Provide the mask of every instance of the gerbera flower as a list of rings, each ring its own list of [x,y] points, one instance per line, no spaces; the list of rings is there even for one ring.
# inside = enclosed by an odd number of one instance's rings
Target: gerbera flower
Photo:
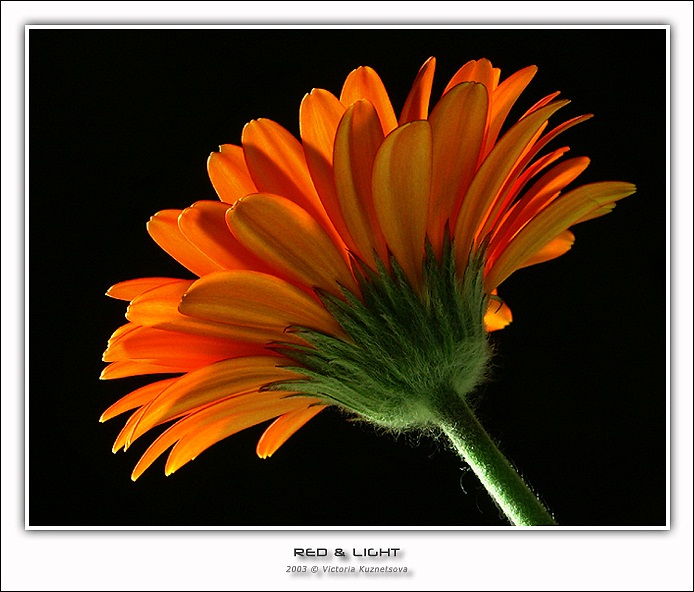
[[[159,211],[147,226],[154,242],[200,279],[142,278],[115,284],[107,295],[128,301],[127,323],[114,332],[105,354],[104,379],[149,374],[177,374],[135,390],[106,410],[101,421],[133,409],[112,450],[124,449],[157,425],[173,422],[148,448],[132,472],[135,480],[171,446],[165,470],[169,475],[215,443],[247,427],[273,420],[258,442],[257,455],[268,458],[297,430],[331,404],[391,430],[417,429],[446,434],[514,524],[552,524],[550,516],[482,429],[465,399],[485,378],[490,354],[488,334],[511,323],[511,312],[496,290],[516,270],[559,257],[575,242],[570,226],[610,212],[616,201],[635,192],[633,184],[602,182],[566,189],[589,165],[585,156],[560,161],[568,147],[542,152],[560,133],[591,116],[576,117],[548,130],[548,120],[568,102],[553,94],[540,100],[502,134],[508,114],[537,71],[531,65],[500,82],[500,70],[485,59],[468,62],[454,75],[430,113],[429,106],[435,63],[433,57],[422,66],[398,118],[380,78],[372,68],[360,67],[349,74],[339,97],[319,88],[304,97],[300,109],[301,142],[275,122],[261,118],[245,125],[240,146],[224,145],[208,159],[208,174],[221,201],[200,201],[185,209]]]

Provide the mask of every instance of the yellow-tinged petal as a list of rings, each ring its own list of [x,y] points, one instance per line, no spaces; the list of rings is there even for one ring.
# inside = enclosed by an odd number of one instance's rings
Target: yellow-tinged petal
[[[258,191],[251,177],[246,164],[243,147],[228,144],[220,146],[220,152],[214,152],[209,156],[207,166],[209,177],[221,201],[231,205],[242,196]]]
[[[263,459],[268,458],[274,454],[291,436],[325,408],[325,405],[314,404],[306,408],[297,409],[284,414],[278,418],[265,430],[258,443],[256,450],[258,456]]]
[[[335,178],[338,202],[343,217],[350,231],[356,254],[375,270],[374,249],[383,262],[387,262],[387,253],[385,241],[376,216],[372,193],[372,171],[377,152],[384,138],[382,128],[373,104],[366,100],[361,100],[352,104],[343,117],[336,132],[334,159]]]
[[[388,246],[416,291],[421,291],[423,257],[428,206],[431,186],[432,166],[432,133],[429,121],[416,121],[401,126],[386,137],[375,159],[373,177],[373,197],[376,214]]]
[[[564,188],[573,181],[586,169],[590,162],[587,157],[577,157],[563,162],[555,166],[542,176],[523,196],[519,201],[515,203],[502,223],[498,225],[490,245],[490,253],[488,258],[492,264],[498,251],[502,249],[523,226],[557,197]]]
[[[518,267],[518,269],[531,266],[551,260],[564,254],[570,250],[575,241],[575,237],[571,231],[566,230],[541,248],[524,263]]]
[[[499,285],[543,247],[553,239],[590,213],[634,193],[636,189],[632,184],[620,182],[601,182],[583,186],[573,190],[551,203],[522,228],[505,248],[489,271],[485,278],[485,283],[488,289],[494,288]]]
[[[147,229],[151,237],[161,248],[182,265],[198,276],[222,269],[221,267],[206,256],[183,235],[178,225],[178,220],[181,210],[164,210],[154,215],[147,224]]]
[[[281,331],[222,323],[210,322],[181,314],[178,309],[184,294],[193,283],[192,281],[181,281],[174,283],[168,284],[144,293],[132,301],[125,316],[135,324],[186,334],[199,335],[237,341],[246,341],[250,343],[262,344],[281,338],[285,341],[298,341],[293,335],[286,335]]]
[[[373,104],[378,114],[382,127],[385,136],[397,127],[397,121],[393,107],[384,85],[377,73],[370,67],[359,67],[351,72],[346,79],[339,100],[347,107],[359,100],[366,99]]]
[[[616,203],[610,203],[597,209],[578,220],[577,220],[575,224],[581,223],[587,221],[603,216],[610,213],[616,206]]]
[[[436,105],[429,120],[432,128],[433,140],[433,167],[431,193],[427,223],[427,234],[436,254],[440,256],[443,246],[446,223],[450,221],[452,227],[454,213],[458,210],[461,200],[473,178],[484,138],[488,105],[487,88],[480,83],[462,83],[451,90]]]
[[[456,261],[461,274],[468,261],[471,250],[479,229],[490,214],[489,210],[518,160],[526,151],[529,144],[550,116],[560,108],[566,105],[569,101],[561,101],[547,106],[528,116],[514,125],[500,140],[481,165],[464,197],[453,234],[456,253]],[[479,237],[481,241],[486,237]]]
[[[512,322],[512,314],[510,308],[502,300],[497,297],[493,298],[490,298],[487,310],[484,317],[485,328],[487,332],[491,332],[502,329]]]
[[[298,326],[314,329],[329,334],[340,336],[342,332],[336,321],[317,300],[295,286],[275,276],[249,271],[227,271],[208,275],[194,283],[184,296],[179,308],[182,313],[196,319],[211,321],[222,326],[240,325],[259,330],[264,329],[269,333],[275,332],[275,339],[286,341],[289,335],[284,332],[287,327]]]
[[[428,114],[429,104],[435,69],[436,61],[434,57],[430,57],[423,65],[420,69],[406,100],[399,119],[399,125],[417,120],[424,120],[428,118]]]
[[[256,254],[285,276],[311,289],[317,287],[341,297],[340,285],[357,294],[358,289],[347,262],[347,252],[340,252],[321,226],[307,211],[285,198],[269,194],[255,194],[239,200],[227,214],[227,222],[235,237],[249,250]]]
[[[107,290],[106,295],[116,299],[128,301],[132,300],[144,292],[167,283],[178,281],[176,278],[151,277],[124,281],[116,284]]]
[[[100,417],[100,422],[104,422],[112,418],[125,412],[145,405],[165,389],[180,378],[176,377],[155,382],[144,386],[128,394],[109,407]]]
[[[269,384],[282,380],[301,378],[297,373],[277,366],[286,358],[276,356],[253,356],[220,361],[186,374],[148,403],[130,437],[129,442],[133,442],[140,436],[155,426],[203,407],[234,396],[240,396],[246,393],[257,390]]]

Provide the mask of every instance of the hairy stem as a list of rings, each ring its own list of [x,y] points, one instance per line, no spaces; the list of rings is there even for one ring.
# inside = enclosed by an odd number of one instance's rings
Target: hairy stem
[[[436,413],[441,428],[455,447],[462,459],[466,461],[512,524],[518,526],[553,526],[557,524],[548,511],[495,444],[479,422],[468,404],[453,392],[439,400]]]

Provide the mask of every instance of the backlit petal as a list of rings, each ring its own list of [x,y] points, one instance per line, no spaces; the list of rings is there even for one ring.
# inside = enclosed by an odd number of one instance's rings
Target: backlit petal
[[[518,269],[549,261],[562,255],[569,251],[575,241],[575,237],[571,231],[566,230],[541,248],[524,263],[518,267]]]
[[[261,458],[268,458],[274,454],[291,436],[325,408],[327,406],[314,404],[306,408],[302,408],[291,411],[282,415],[273,422],[264,432],[259,441],[256,449],[257,455]]]
[[[336,132],[334,162],[337,197],[343,218],[349,228],[356,254],[375,269],[374,249],[383,262],[388,260],[385,241],[377,219],[372,196],[372,174],[375,157],[384,137],[378,117],[372,104],[365,100],[360,100],[351,105],[342,119]]]
[[[178,219],[179,227],[186,238],[222,269],[253,269],[267,272],[272,270],[263,261],[249,251],[233,236],[226,222],[226,213],[230,207],[229,204],[211,201],[199,201],[183,211]]]
[[[359,67],[351,72],[346,79],[339,100],[347,107],[361,99],[366,99],[373,104],[378,114],[382,127],[385,136],[397,126],[396,116],[384,85],[376,72],[371,67]]]
[[[223,359],[265,353],[264,348],[257,344],[240,343],[229,340],[206,336],[177,333],[149,327],[137,327],[134,331],[130,332],[110,345],[104,354],[104,361],[134,360],[158,365],[182,367],[188,364],[191,369]]]
[[[205,429],[199,429],[189,432],[176,443],[167,460],[165,471],[167,475],[171,474],[212,445],[238,432],[293,410],[315,399],[308,399],[304,397],[276,398],[269,398],[265,401],[259,400],[265,397],[263,392],[260,396],[253,394],[243,397],[246,401],[231,401],[225,405],[224,403],[219,404],[220,409],[210,410],[209,415],[213,417],[220,417],[216,422],[207,424]]]
[[[221,201],[231,205],[242,196],[258,191],[251,177],[246,164],[243,147],[228,144],[220,146],[220,152],[213,152],[208,159],[207,168],[211,182]]]
[[[485,282],[488,288],[495,288],[550,241],[588,214],[618,200],[634,193],[636,189],[632,184],[620,182],[602,182],[587,185],[577,188],[551,203],[518,232],[496,261],[485,278]]]
[[[111,297],[120,300],[131,301],[142,293],[149,290],[160,286],[164,284],[179,281],[177,278],[152,277],[146,278],[139,278],[118,283],[107,290],[106,294]]]
[[[323,205],[330,219],[338,232],[348,246],[352,248],[349,231],[343,219],[336,196],[335,177],[333,170],[333,156],[336,131],[339,123],[345,111],[345,106],[330,92],[320,89],[314,89],[311,93],[305,96],[300,106],[300,130],[305,157],[314,185],[320,196]]]
[[[105,411],[100,418],[100,422],[104,422],[116,416],[125,412],[145,405],[165,389],[180,378],[176,377],[155,382],[144,386],[133,391],[119,400]]]
[[[130,439],[130,443],[155,426],[213,403],[235,396],[258,390],[268,384],[282,380],[301,377],[292,371],[277,367],[282,358],[278,356],[259,356],[257,357],[245,357],[220,361],[186,374],[149,402],[133,431]]]
[[[517,123],[504,135],[479,168],[464,198],[457,219],[454,234],[457,264],[461,273],[468,260],[475,239],[480,226],[490,214],[490,208],[517,162],[535,135],[552,114],[568,103],[564,101],[546,106]]]
[[[293,335],[286,335],[281,331],[264,329],[253,327],[206,321],[181,314],[178,309],[184,294],[193,283],[192,281],[181,281],[165,285],[144,293],[132,301],[125,316],[135,324],[186,334],[199,335],[236,341],[247,341],[251,343],[264,343],[286,337],[285,341],[293,341]]]
[[[453,215],[458,209],[463,196],[467,190],[473,177],[484,138],[488,104],[486,88],[482,84],[472,83],[464,83],[455,87],[440,100],[432,112],[430,119],[433,137],[433,165],[432,184],[427,223],[427,234],[437,255],[440,256],[443,247],[445,226],[448,221],[453,227]]]
[[[305,406],[310,400],[304,397],[296,397],[287,398],[287,393],[272,391],[261,393],[253,393],[225,400],[195,413],[177,422],[158,437],[147,450],[134,469],[131,479],[136,480],[156,459],[172,445],[186,436],[193,438],[196,434],[202,434],[202,441],[193,442],[193,446],[198,453],[227,436],[297,408]],[[174,470],[182,465],[186,447],[177,455],[181,462],[174,465]],[[172,467],[167,463],[167,474],[173,473]],[[224,426],[214,426],[219,422],[223,422]]]
[[[357,293],[357,288],[348,265],[345,252],[340,252],[318,222],[306,211],[294,203],[284,198],[269,194],[255,194],[239,200],[227,214],[227,222],[236,238],[248,249],[290,278],[309,288],[317,287],[341,297],[340,285]]]
[[[520,95],[530,82],[537,72],[537,66],[530,66],[514,73],[496,88],[491,99],[490,111],[489,128],[485,142],[484,155],[488,154],[496,142],[506,117]]]
[[[436,61],[434,57],[430,57],[423,65],[419,71],[402,110],[398,123],[401,125],[411,121],[427,119],[428,115],[429,104],[435,69]]]
[[[182,265],[198,276],[222,269],[219,265],[215,263],[206,256],[185,237],[178,226],[178,220],[181,210],[163,210],[154,215],[147,224],[147,230],[154,241],[165,251]]]
[[[502,300],[497,297],[490,298],[487,310],[484,317],[485,329],[489,332],[491,332],[502,329],[512,322],[512,314],[510,308]]]
[[[479,60],[472,60],[463,65],[456,73],[444,90],[444,95],[457,85],[464,82],[477,82],[483,84],[487,89],[490,95],[494,92],[499,78],[499,74],[498,70],[493,68],[491,63],[488,59],[484,58]]]
[[[176,373],[187,372],[190,368],[190,364],[184,364],[180,367],[170,366],[165,366],[143,362],[128,360],[110,362],[102,371],[100,377],[101,380],[107,380],[151,374]]]
[[[241,325],[251,328],[264,329],[269,333],[274,331],[277,340],[287,336],[284,332],[287,327],[300,326],[335,335],[342,334],[339,326],[334,319],[318,301],[293,285],[274,276],[251,271],[230,271],[207,275],[194,283],[184,296],[179,308],[184,315],[222,325]]]

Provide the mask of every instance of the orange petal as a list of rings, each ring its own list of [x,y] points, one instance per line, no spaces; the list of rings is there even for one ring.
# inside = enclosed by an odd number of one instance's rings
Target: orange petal
[[[116,343],[120,339],[124,336],[138,328],[138,326],[132,323],[128,323],[116,329],[107,342],[109,347]]]
[[[151,383],[133,391],[113,404],[104,412],[100,418],[100,422],[104,422],[112,418],[125,412],[145,405],[165,389],[180,378],[176,377]]]
[[[430,57],[423,65],[420,69],[406,100],[399,119],[399,125],[417,120],[426,120],[428,117],[429,104],[435,69],[436,61],[434,57]]]
[[[502,300],[497,297],[489,299],[488,307],[484,317],[485,329],[489,332],[497,331],[504,328],[512,322],[512,314],[510,308]]]
[[[242,196],[258,191],[251,177],[246,164],[243,147],[228,144],[220,146],[220,152],[213,152],[208,159],[207,168],[211,182],[221,201],[231,205]]]
[[[530,82],[537,72],[537,66],[530,66],[516,72],[508,78],[500,85],[496,88],[490,102],[490,119],[488,133],[485,140],[484,155],[488,154],[495,144],[503,124],[511,109],[520,95]]]
[[[534,265],[548,261],[558,257],[569,251],[575,241],[575,237],[571,231],[566,230],[541,248],[526,261],[518,267],[518,269]]]
[[[359,67],[351,72],[345,81],[339,100],[347,107],[361,99],[366,99],[373,104],[377,112],[385,135],[397,127],[397,120],[390,100],[384,85],[377,73],[371,67]]]
[[[181,299],[193,281],[181,281],[172,284],[168,284],[144,293],[135,299],[128,308],[126,316],[130,321],[139,325],[157,328],[180,333],[220,338],[235,341],[247,341],[251,343],[262,344],[282,338],[286,341],[296,341],[292,335],[285,335],[281,332],[264,330],[257,327],[253,327],[211,322],[194,318],[181,314],[178,309]]]
[[[195,274],[201,276],[222,268],[208,258],[183,235],[178,226],[178,218],[181,212],[180,210],[164,210],[154,215],[147,224],[147,229],[150,235],[159,246],[182,265]]]
[[[494,238],[490,245],[491,259],[495,258],[494,254],[497,250],[502,249],[523,226],[557,197],[564,188],[573,181],[586,169],[590,162],[587,157],[577,157],[560,163],[547,172],[533,185],[513,207],[504,221],[495,231]]]
[[[402,268],[414,288],[421,291],[423,258],[432,171],[432,132],[428,121],[416,121],[401,126],[387,136],[377,154],[374,165],[373,182],[373,195],[375,210],[389,248]]]
[[[342,335],[342,331],[336,321],[318,301],[293,285],[274,276],[250,271],[230,271],[207,275],[194,283],[184,296],[179,308],[183,314],[203,320],[212,321],[218,324],[240,325],[250,328],[265,329],[267,333],[275,333],[277,339],[286,340],[285,328],[292,326],[301,326],[334,335]]]
[[[205,408],[179,421],[162,433],[147,450],[134,469],[131,479],[136,480],[155,460],[173,444],[187,436],[194,438],[197,433],[203,440],[198,439],[197,454],[227,436],[277,416],[313,401],[304,397],[295,397],[287,398],[287,393],[272,391],[262,393],[250,393],[246,395],[231,398]],[[218,422],[224,422],[226,429],[221,437],[222,430],[214,428]],[[174,465],[173,470],[167,461],[166,475],[185,463]],[[184,448],[183,452],[179,449],[178,459],[183,459]]]
[[[358,289],[350,271],[345,252],[341,253],[321,226],[308,212],[287,199],[272,194],[255,194],[239,200],[227,214],[227,223],[238,240],[248,249],[294,280],[309,288],[317,287],[341,297],[340,285],[357,294]]]
[[[182,334],[149,327],[139,327],[108,346],[104,356],[104,361],[133,360],[163,366],[172,366],[183,367],[187,365],[190,370],[222,359],[267,353],[262,346],[255,344],[240,343],[229,340],[206,336]]]
[[[116,439],[112,448],[112,452],[115,453],[122,448],[127,451],[129,444],[129,440],[131,433],[144,411],[144,407],[142,407],[135,411],[128,419]]]
[[[300,106],[300,128],[303,148],[309,170],[315,187],[320,195],[321,201],[331,221],[347,245],[352,248],[349,231],[343,219],[336,196],[335,183],[335,178],[333,170],[333,159],[335,136],[339,123],[345,111],[344,105],[330,92],[320,89],[314,89],[311,93],[305,96]]]
[[[376,270],[374,250],[382,260],[387,263],[387,252],[384,238],[377,220],[372,193],[372,174],[374,161],[379,147],[383,141],[383,132],[375,109],[371,103],[365,100],[360,100],[351,105],[342,119],[336,133],[334,161],[337,197],[343,217],[350,231],[356,254]]]
[[[464,198],[457,219],[454,232],[457,265],[461,274],[468,261],[478,230],[490,214],[490,209],[497,199],[499,193],[517,162],[537,133],[551,115],[560,108],[566,105],[569,101],[563,101],[546,106],[515,124],[500,140],[478,170]]]
[[[325,408],[327,406],[314,404],[306,408],[297,409],[284,414],[275,420],[264,432],[259,441],[256,449],[257,455],[261,458],[268,458],[274,454],[291,436]]]
[[[466,82],[477,82],[483,84],[487,89],[490,97],[495,90],[499,77],[499,70],[493,68],[491,63],[488,59],[484,58],[479,60],[471,60],[462,66],[449,82],[444,91],[444,95],[457,85]]]
[[[458,210],[462,197],[467,190],[474,175],[484,137],[488,104],[486,88],[482,84],[472,83],[464,83],[455,87],[438,102],[430,116],[433,138],[433,165],[432,184],[427,223],[427,234],[436,254],[440,256],[443,247],[445,226],[448,221],[452,227],[454,212]]]
[[[173,373],[180,373],[189,371],[189,366],[185,365],[180,367],[170,366],[165,366],[129,360],[111,362],[101,373],[100,380],[108,380],[136,376],[152,374]]]
[[[539,213],[521,229],[506,247],[489,271],[485,279],[485,283],[488,289],[495,288],[549,242],[586,215],[607,205],[634,193],[636,189],[632,184],[620,182],[601,182],[583,186],[573,190],[553,202]]]
[[[239,396],[278,381],[300,378],[297,374],[289,370],[277,367],[281,361],[287,359],[276,356],[260,356],[256,357],[243,357],[214,363],[187,374],[181,378],[149,402],[133,431],[130,439],[130,443],[155,426],[203,407],[223,400],[233,396]]]
[[[178,281],[176,278],[150,277],[146,278],[139,278],[118,283],[107,290],[106,295],[119,300],[131,301],[145,291],[158,287],[163,284]]]
[[[252,394],[246,397],[247,401],[240,401],[235,405],[229,405],[224,409],[219,409],[209,414],[220,418],[202,430],[190,431],[176,443],[170,454],[165,467],[165,474],[170,475],[191,460],[195,459],[200,453],[214,444],[238,432],[293,410],[313,400],[304,397],[279,399],[264,401],[259,401],[258,395]]]
[[[513,203],[516,198],[521,192],[529,181],[548,166],[563,156],[571,148],[565,146],[543,156],[528,166],[514,182],[508,196],[508,202]],[[516,207],[515,203],[512,207]]]
[[[270,268],[240,244],[230,231],[226,221],[226,213],[230,206],[225,203],[209,201],[199,201],[183,211],[178,219],[179,227],[185,237],[210,259],[223,269],[252,269],[269,272]]]

